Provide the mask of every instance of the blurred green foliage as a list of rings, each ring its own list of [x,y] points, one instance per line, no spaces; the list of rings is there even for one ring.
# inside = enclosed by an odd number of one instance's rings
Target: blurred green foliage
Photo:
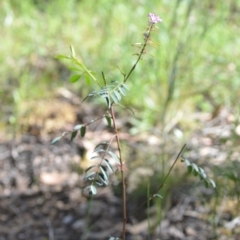
[[[0,30],[1,34],[0,43],[0,65],[1,83],[0,96],[3,100],[1,114],[8,114],[8,117],[15,116],[16,112],[21,111],[22,102],[35,98],[43,98],[50,95],[57,86],[69,86],[68,79],[70,74],[64,64],[54,59],[57,54],[68,54],[70,45],[74,46],[77,56],[92,70],[100,77],[103,70],[108,80],[119,80],[122,76],[117,67],[124,72],[128,71],[134,62],[137,49],[132,46],[135,42],[142,42],[142,34],[146,28],[148,12],[153,12],[159,15],[163,20],[153,38],[161,45],[156,49],[149,50],[154,57],[147,55],[140,64],[128,83],[131,88],[131,92],[124,104],[136,107],[138,115],[146,121],[140,121],[146,128],[160,121],[167,121],[179,111],[185,113],[195,110],[212,111],[220,105],[235,107],[235,102],[240,93],[239,62],[240,52],[238,48],[240,40],[238,36],[240,16],[240,1],[176,0],[172,1],[160,0],[149,1],[145,0],[128,1],[124,0],[115,1],[97,0],[99,1],[73,0],[64,1],[56,0],[49,1],[31,0],[2,0],[0,4]],[[74,85],[81,95],[87,94],[84,80]]]

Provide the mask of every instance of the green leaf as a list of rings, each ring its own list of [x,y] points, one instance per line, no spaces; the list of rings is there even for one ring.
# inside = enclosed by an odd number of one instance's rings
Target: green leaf
[[[90,188],[90,192],[89,195],[91,193],[90,197],[93,193],[94,196],[97,192],[97,190],[95,186],[91,185]]]
[[[70,70],[75,71],[82,72],[82,69],[81,69],[77,67],[69,67]]]
[[[120,93],[124,96],[126,96],[126,91],[121,85],[119,88]]]
[[[191,173],[193,168],[190,161],[187,159],[181,159],[181,162],[185,162],[185,163],[187,166],[187,172],[190,174]]]
[[[105,153],[107,151],[103,149],[96,149],[95,148],[94,153],[101,153],[101,152]]]
[[[187,166],[191,166],[191,164],[189,160],[187,159],[184,160],[183,158],[183,160]]]
[[[107,170],[105,166],[101,165],[100,164],[100,169],[104,176],[104,179],[108,179],[109,176]]]
[[[91,196],[96,194],[97,192],[97,190],[95,186],[91,185],[86,187],[81,191],[84,192],[88,190],[89,190],[89,195],[91,198]]]
[[[193,168],[198,172],[199,170],[198,171],[198,166],[194,163],[192,163]]]
[[[78,66],[79,66],[84,69],[85,67],[85,65],[76,59],[73,59],[75,64]],[[72,58],[73,58],[73,57],[72,56]]]
[[[102,180],[96,180],[95,183],[100,186],[103,186],[105,183],[102,182]]]
[[[108,143],[106,142],[99,142],[101,143],[97,144],[94,150],[94,152],[99,149],[103,149],[104,146],[108,146]]]
[[[208,179],[210,183],[213,187],[214,188],[216,188],[216,186],[215,182],[211,179],[210,178]]]
[[[77,132],[79,131],[73,131],[71,135],[71,141],[75,140],[73,139],[77,136]]]
[[[104,159],[105,163],[108,168],[110,172],[113,172],[113,168],[109,161],[106,159]]]
[[[105,116],[108,126],[111,127],[111,118],[109,116]]]
[[[190,174],[191,173],[193,168],[192,167],[190,164],[187,168],[188,173]]]
[[[70,48],[72,57],[75,57],[75,51],[72,45],[70,45]]]
[[[91,84],[91,79],[89,75],[85,73],[84,72],[84,77],[87,84],[89,87]]]
[[[100,93],[96,96],[101,96],[103,98],[108,98],[108,94],[104,92]],[[107,103],[107,105],[108,105],[108,104]]]
[[[200,167],[199,168],[200,179],[202,180],[207,178],[207,176],[204,170]]]
[[[186,159],[181,159],[181,162],[185,162],[187,166],[189,174],[193,169],[193,173],[195,176],[199,175],[201,181],[202,179],[204,182],[205,187],[208,188],[209,186],[210,183],[214,189],[216,186],[215,182],[211,179],[206,177],[208,176],[206,174],[204,170],[204,169],[198,166],[196,165],[198,164],[192,163],[188,160]]]
[[[154,194],[153,197],[157,197],[161,199],[163,199],[163,197],[159,194]]]
[[[62,55],[58,55],[54,58],[59,59],[70,59],[70,57],[68,56]]]
[[[89,187],[91,186],[89,186],[85,187],[82,191],[82,193],[91,188]]]
[[[89,159],[93,160],[97,159],[101,159],[101,157],[99,156],[93,156]]]
[[[116,91],[114,91],[114,93],[116,97],[118,99],[118,103],[121,99],[121,95]]]
[[[204,170],[202,169],[204,168],[198,167],[199,171],[201,175],[206,175]]]
[[[61,140],[62,137],[55,137],[51,142],[51,144],[54,144],[60,140]]]
[[[209,184],[207,180],[204,180],[204,184],[207,189],[209,185]]]
[[[116,163],[120,164],[120,161],[116,154],[111,151],[108,151],[108,152],[112,157],[115,161]]]
[[[198,176],[198,172],[194,169],[193,171],[193,175],[196,176]]]
[[[89,180],[93,180],[95,176],[96,172],[90,172],[84,176],[84,181]]]
[[[81,76],[80,74],[77,74],[70,77],[70,82],[74,83],[75,82],[79,80]]]
[[[197,176],[199,172],[198,166],[194,163],[192,163],[192,164],[194,171],[193,172],[194,176]]]
[[[111,107],[111,103],[109,97],[107,96],[105,96],[105,98],[108,109]]]
[[[123,83],[122,82],[121,87],[122,87],[126,89],[127,90],[129,90],[129,88],[127,84]]]
[[[115,95],[112,93],[111,92],[111,97],[116,104],[119,102]]]
[[[93,165],[89,167],[85,170],[85,174],[86,173],[91,169],[95,167],[97,167],[97,165]]]
[[[98,173],[98,176],[102,182],[106,185],[108,185],[109,184],[108,179],[109,178],[105,178],[105,177],[102,173]]]
[[[84,137],[86,132],[86,127],[84,126],[82,126],[81,131],[81,137]]]
[[[75,131],[77,131],[82,128],[83,125],[79,124],[80,125],[75,125],[73,129]]]

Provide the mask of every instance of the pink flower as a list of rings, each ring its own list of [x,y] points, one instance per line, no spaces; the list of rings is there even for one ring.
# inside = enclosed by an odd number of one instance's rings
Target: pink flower
[[[149,21],[150,23],[155,24],[159,22],[162,22],[162,19],[158,16],[152,13],[149,13],[148,15]]]

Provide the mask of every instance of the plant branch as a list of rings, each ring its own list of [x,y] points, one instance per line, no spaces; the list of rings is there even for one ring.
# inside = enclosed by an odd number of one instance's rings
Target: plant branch
[[[122,240],[125,240],[126,226],[127,216],[126,199],[126,186],[124,173],[124,169],[123,167],[124,163],[122,157],[120,142],[120,140],[116,123],[116,120],[113,107],[113,104],[112,104],[110,109],[113,122],[113,126],[115,133],[115,135],[117,143],[119,155],[120,163],[121,178],[122,186],[122,204],[123,221],[122,236]]]
[[[142,56],[145,52],[146,46],[147,46],[150,39],[150,35],[152,30],[154,26],[154,25],[155,24],[151,23],[149,28],[148,29],[146,33],[144,33],[145,39],[143,46],[139,54],[138,53],[138,57],[135,63],[130,70],[128,74],[124,77],[124,82],[123,80],[124,84],[128,79],[136,67]]]
[[[172,165],[169,170],[167,174],[164,178],[162,182],[154,193],[150,195],[150,197],[146,200],[138,207],[137,208],[134,212],[131,213],[131,215],[135,215],[133,214],[138,211],[143,205],[154,198],[155,194],[157,194],[158,191],[163,187],[164,187],[165,183],[171,172],[177,161],[181,155],[184,150],[186,146],[186,144],[184,144],[180,151],[175,159],[174,163]]]

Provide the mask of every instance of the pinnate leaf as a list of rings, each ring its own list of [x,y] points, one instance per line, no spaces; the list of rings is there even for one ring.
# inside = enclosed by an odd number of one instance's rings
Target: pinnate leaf
[[[201,181],[202,179],[204,182],[205,187],[209,187],[209,183],[214,189],[216,186],[215,182],[212,179],[208,178],[203,168],[202,168],[198,166],[196,165],[198,164],[192,163],[188,160],[186,159],[181,159],[181,162],[185,162],[186,166],[187,164],[188,173],[191,173],[193,169],[193,175],[195,176],[199,176]]]

